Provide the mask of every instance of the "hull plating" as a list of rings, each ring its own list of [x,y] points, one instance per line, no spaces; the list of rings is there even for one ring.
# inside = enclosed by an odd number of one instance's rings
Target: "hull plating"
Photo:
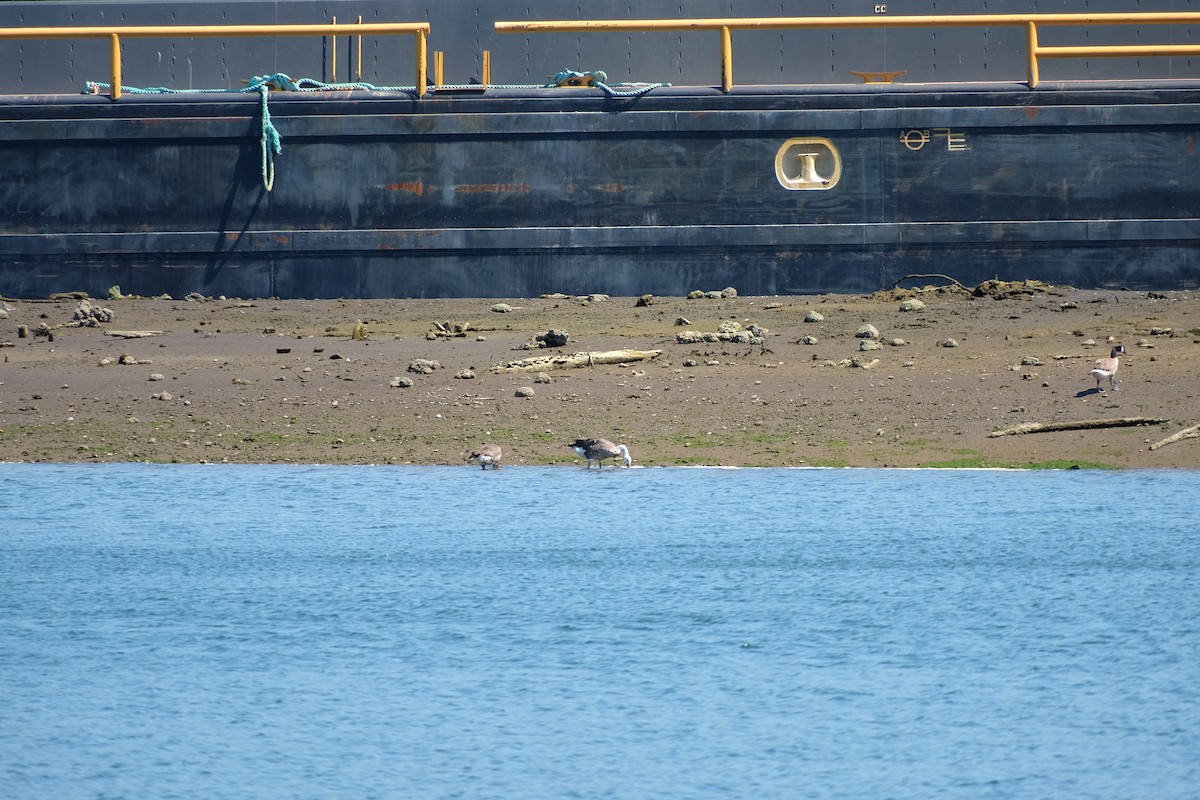
[[[874,291],[913,273],[944,273],[968,284],[991,278],[1035,278],[1085,287],[1192,288],[1200,284],[1199,223],[1195,216],[1200,90],[1193,87],[1100,89],[1063,86],[1035,93],[1018,86],[873,87],[737,89],[734,93],[664,88],[632,101],[606,98],[595,89],[491,92],[488,97],[441,97],[418,102],[406,95],[273,96],[269,110],[283,141],[272,192],[264,190],[258,97],[126,97],[117,105],[101,97],[10,98],[0,105],[0,293],[17,297],[76,288],[101,294],[116,283],[127,293],[299,297],[523,296],[544,293],[678,294],[730,285],[747,294]]]

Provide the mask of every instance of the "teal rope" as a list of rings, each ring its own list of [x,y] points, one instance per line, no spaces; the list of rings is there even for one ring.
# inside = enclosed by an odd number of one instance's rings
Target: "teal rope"
[[[559,87],[566,83],[569,79],[591,77],[596,85],[607,82],[607,74],[600,70],[583,72],[565,68],[556,73],[547,87]]]
[[[592,79],[592,85],[599,88],[611,97],[624,98],[631,98],[640,96],[660,87],[670,86],[670,83],[636,84],[621,83],[615,86],[633,86],[637,87],[626,91],[620,91],[607,83],[608,79],[607,74],[601,70],[582,72],[569,69],[562,69],[543,88],[561,87],[570,79],[587,77]]]
[[[631,90],[625,91],[618,91],[611,86],[604,83],[596,83],[597,86],[607,93],[610,97],[623,98],[629,98],[638,97],[655,89],[665,87],[669,87],[671,83],[657,83],[640,85]],[[621,83],[616,85],[621,86],[631,86],[632,84]]]
[[[267,76],[254,76],[244,88],[227,90],[223,89],[197,89],[179,90],[162,87],[141,88],[135,87],[121,87],[124,92],[132,94],[171,94],[233,92],[243,93],[256,92],[260,93],[260,107],[261,129],[260,143],[261,149],[261,175],[264,188],[268,192],[272,191],[275,177],[274,156],[282,152],[281,136],[271,121],[268,105],[269,88],[272,84],[283,89],[300,90],[296,83],[284,73],[277,73]],[[111,88],[111,84],[91,81],[85,83],[85,93],[92,94]]]
[[[274,156],[282,152],[281,138],[277,130],[271,121],[268,106],[269,89],[263,84],[258,87],[261,99],[261,112],[262,132],[261,136],[262,172],[263,188],[268,192],[272,191],[275,175]]]
[[[282,152],[282,147],[280,134],[271,121],[268,105],[268,95],[272,84],[283,89],[293,89],[295,85],[289,76],[283,73],[275,73],[269,76],[254,76],[243,91],[258,91],[260,99],[261,134],[260,138],[261,160],[261,175],[265,191],[272,191],[275,178],[274,157]]]
[[[192,89],[180,90],[163,87],[138,88],[125,86],[121,90],[130,94],[171,94],[237,92],[241,93],[258,92],[260,99],[261,137],[261,173],[264,189],[268,192],[272,191],[275,177],[274,157],[282,152],[281,136],[271,121],[268,105],[268,95],[272,85],[282,90],[302,92],[359,90],[375,91],[415,92],[417,87],[381,87],[363,82],[329,84],[307,78],[293,80],[283,72],[263,76],[254,76],[243,89]],[[607,75],[602,71],[581,72],[565,69],[555,75],[552,83],[541,86],[494,85],[482,88],[545,88],[561,86],[570,78],[591,77],[593,84],[612,97],[627,98],[639,96],[669,83],[642,84],[629,91],[620,91],[607,84]],[[87,81],[84,94],[97,94],[112,88],[111,84]],[[635,86],[623,83],[616,86]]]

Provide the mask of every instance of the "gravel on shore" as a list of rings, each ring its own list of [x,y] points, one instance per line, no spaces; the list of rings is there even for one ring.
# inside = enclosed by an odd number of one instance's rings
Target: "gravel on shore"
[[[484,441],[502,445],[505,465],[583,464],[567,445],[579,437],[601,436],[628,445],[637,465],[1200,468],[1200,439],[1188,438],[1151,450],[1149,446],[1200,422],[1200,292],[1085,291],[1030,282],[976,287],[924,287],[869,295],[746,297],[713,292],[690,298],[563,296],[505,299],[338,300],[81,298],[0,301],[0,461],[237,463],[468,464],[465,454]],[[992,437],[1018,424],[1143,419],[1148,423]],[[1122,343],[1117,391],[1097,391],[1090,366]],[[547,357],[524,372],[503,368],[512,362]],[[629,358],[600,356],[629,350]]]

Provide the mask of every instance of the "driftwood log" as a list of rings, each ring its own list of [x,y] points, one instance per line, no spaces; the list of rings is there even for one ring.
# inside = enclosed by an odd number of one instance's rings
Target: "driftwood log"
[[[1181,440],[1191,438],[1200,438],[1200,423],[1184,429],[1162,440],[1150,445],[1149,449],[1152,451]]]
[[[154,336],[161,335],[163,331],[147,330],[129,330],[125,331],[111,330],[105,330],[103,335],[128,339],[137,338],[144,338]]]
[[[663,351],[659,350],[644,351],[640,350],[623,349],[621,350],[549,355],[529,358],[497,365],[490,368],[492,373],[535,372],[551,369],[586,367],[601,364],[613,364],[643,361],[657,357]]]
[[[1169,422],[1169,418],[1135,417],[1098,419],[1068,422],[1046,423],[1025,423],[1006,429],[995,431],[989,434],[989,438],[1010,435],[1071,430],[1091,429],[1162,424]]]

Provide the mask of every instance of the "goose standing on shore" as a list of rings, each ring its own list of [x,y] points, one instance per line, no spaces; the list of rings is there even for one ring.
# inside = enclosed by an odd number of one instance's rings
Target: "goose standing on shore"
[[[485,443],[476,448],[468,455],[467,460],[477,462],[485,470],[490,464],[494,470],[499,467],[502,456],[502,450],[500,446],[492,443]]]
[[[585,458],[589,469],[594,460],[597,464],[598,469],[602,468],[603,460],[620,456],[625,466],[630,467],[632,460],[628,448],[623,444],[618,445],[608,440],[601,438],[587,438],[585,439],[578,439],[569,446],[581,457]]]
[[[1089,374],[1096,379],[1096,391],[1103,391],[1101,384],[1103,379],[1107,379],[1114,392],[1118,390],[1115,379],[1119,366],[1119,355],[1126,353],[1122,345],[1118,345],[1112,348],[1109,358],[1097,358]]]

